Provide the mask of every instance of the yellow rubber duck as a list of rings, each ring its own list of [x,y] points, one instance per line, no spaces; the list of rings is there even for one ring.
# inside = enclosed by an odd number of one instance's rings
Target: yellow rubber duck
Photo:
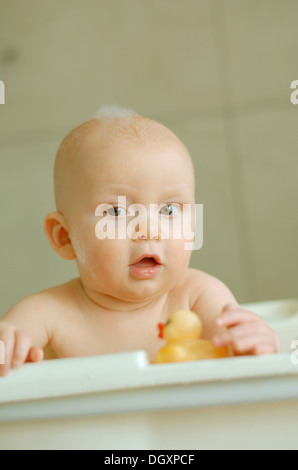
[[[168,342],[157,354],[153,363],[159,363],[178,362],[220,358],[229,356],[229,351],[227,347],[216,348],[211,341],[200,339],[202,332],[202,322],[196,313],[186,310],[177,310],[170,315],[168,321],[164,324],[158,323],[159,333],[159,337],[164,339]]]

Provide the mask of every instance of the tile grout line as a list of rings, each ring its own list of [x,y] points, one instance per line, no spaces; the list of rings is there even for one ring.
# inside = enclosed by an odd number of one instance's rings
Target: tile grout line
[[[233,102],[233,95],[231,86],[232,78],[231,73],[227,31],[224,19],[225,12],[221,0],[209,0],[209,7],[217,65],[218,69],[218,77],[220,84],[222,98],[223,96],[221,119],[222,117],[225,141],[225,145],[230,176],[233,207],[238,239],[238,247],[239,253],[244,295],[253,300],[257,295],[257,291],[255,279],[255,269],[252,244],[250,234],[250,228],[249,213],[245,193],[245,181],[243,163],[241,156],[239,143],[237,140],[237,130],[233,121],[237,114],[231,105]]]

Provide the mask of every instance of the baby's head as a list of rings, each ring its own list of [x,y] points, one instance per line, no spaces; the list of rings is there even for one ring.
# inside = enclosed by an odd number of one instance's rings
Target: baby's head
[[[48,215],[45,222],[45,230],[53,249],[65,259],[76,259],[82,283],[88,289],[128,302],[138,302],[142,299],[150,299],[171,289],[186,271],[190,259],[191,251],[185,249],[185,239],[182,233],[180,238],[163,237],[163,223],[171,227],[177,218],[182,218],[184,205],[195,205],[195,182],[193,164],[188,150],[175,134],[162,124],[128,110],[104,106],[96,118],[81,125],[68,134],[61,144],[57,154],[55,166],[55,192],[57,211]],[[153,274],[145,274],[146,270],[137,272],[129,267],[145,254],[157,254],[162,266]],[[116,237],[97,237],[98,222],[106,224],[112,221],[116,230]],[[119,237],[118,228],[121,221],[128,225],[130,220],[136,219],[124,237]],[[130,210],[133,204],[141,204],[145,211],[134,213],[134,219]]]

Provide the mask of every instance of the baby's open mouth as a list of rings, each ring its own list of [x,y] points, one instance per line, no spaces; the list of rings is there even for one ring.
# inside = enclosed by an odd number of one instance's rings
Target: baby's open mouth
[[[147,255],[143,255],[143,256],[137,259],[135,263],[133,263],[133,266],[140,268],[151,268],[161,264],[160,259],[158,256],[159,255],[151,255],[153,256]]]
[[[134,264],[134,266],[141,268],[148,268],[156,266],[158,263],[153,259],[155,258],[143,258],[143,259]]]
[[[145,254],[140,257],[132,264],[130,266],[130,270],[134,278],[135,277],[144,280],[152,279],[157,276],[160,272],[162,265],[161,261],[158,255],[154,254]]]

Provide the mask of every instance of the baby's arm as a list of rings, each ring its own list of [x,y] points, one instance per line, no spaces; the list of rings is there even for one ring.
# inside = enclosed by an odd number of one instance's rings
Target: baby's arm
[[[4,345],[4,364],[0,365],[0,376],[6,376],[12,367],[17,367],[26,362],[37,362],[43,360],[43,349],[49,342],[51,335],[50,326],[45,311],[43,299],[38,294],[23,299],[10,309],[0,322],[0,340]]]
[[[200,285],[200,293],[196,300],[192,310],[199,314],[205,327],[203,331],[204,336],[212,340],[215,346],[219,347],[226,346],[230,346],[235,355],[240,355],[244,354],[255,355],[272,354],[280,351],[280,343],[277,335],[266,323],[261,317],[245,309],[238,304],[230,290],[218,279],[206,274],[201,276]]]

